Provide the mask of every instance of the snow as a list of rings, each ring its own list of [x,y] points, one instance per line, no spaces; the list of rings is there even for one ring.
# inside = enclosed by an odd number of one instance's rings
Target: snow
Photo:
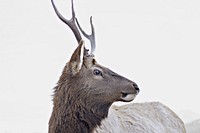
[[[186,126],[186,131],[189,133],[199,133],[200,129],[200,119],[195,121],[194,121],[190,123],[187,123]]]

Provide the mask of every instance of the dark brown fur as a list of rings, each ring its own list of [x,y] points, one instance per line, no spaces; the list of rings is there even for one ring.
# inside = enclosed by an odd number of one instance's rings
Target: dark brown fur
[[[49,121],[49,133],[91,133],[97,125],[100,125],[102,120],[107,117],[109,108],[113,102],[118,101],[124,101],[122,98],[122,94],[130,94],[128,93],[134,94],[138,93],[138,89],[137,85],[133,82],[115,73],[109,69],[102,66],[97,63],[93,57],[86,57],[88,56],[81,57],[81,53],[84,46],[80,44],[75,51],[72,56],[70,60],[66,65],[63,70],[62,74],[55,89],[53,100],[53,109],[51,117]],[[101,71],[101,75],[95,75],[94,72],[97,69]],[[82,59],[83,61],[81,65]]]

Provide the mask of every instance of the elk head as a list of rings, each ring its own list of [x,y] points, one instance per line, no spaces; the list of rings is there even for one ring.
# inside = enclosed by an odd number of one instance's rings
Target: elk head
[[[92,16],[90,19],[90,23],[92,32],[91,35],[86,34],[82,29],[76,17],[73,4],[73,0],[72,1],[72,18],[69,20],[65,19],[59,12],[55,5],[54,1],[52,0],[51,1],[54,9],[57,15],[60,19],[62,21],[70,27],[74,34],[78,43],[78,46],[72,55],[70,61],[66,65],[60,78],[58,85],[55,89],[55,96],[62,89],[62,95],[66,94],[64,101],[70,101],[68,100],[74,101],[71,99],[75,98],[77,102],[91,107],[91,108],[97,105],[108,105],[110,106],[113,102],[118,101],[130,102],[130,101],[134,100],[135,96],[139,93],[139,89],[136,83],[121,76],[107,68],[97,63],[98,62],[94,59],[95,43],[95,34],[94,27],[92,21]],[[82,41],[81,33],[88,39],[89,39],[91,44],[91,48],[90,53],[85,47],[83,39]]]

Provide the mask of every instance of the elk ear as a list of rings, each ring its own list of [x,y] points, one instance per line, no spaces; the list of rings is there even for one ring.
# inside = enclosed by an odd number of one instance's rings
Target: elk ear
[[[71,57],[70,62],[69,60],[70,69],[72,73],[72,74],[76,74],[81,69],[83,62],[84,50],[85,44],[84,46],[84,41],[81,41],[79,45],[74,52]]]

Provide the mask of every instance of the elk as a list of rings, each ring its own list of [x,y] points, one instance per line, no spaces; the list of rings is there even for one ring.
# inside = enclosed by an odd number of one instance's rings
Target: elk
[[[144,104],[132,104],[120,107],[114,106],[112,104],[117,101],[129,102],[134,100],[139,91],[138,85],[134,82],[97,63],[94,57],[95,45],[95,32],[91,17],[90,19],[91,31],[90,35],[84,32],[77,19],[75,14],[73,0],[71,0],[72,8],[72,18],[68,20],[62,16],[55,5],[54,1],[51,0],[55,12],[59,19],[69,26],[76,38],[78,45],[71,57],[68,63],[66,63],[56,87],[54,88],[53,103],[53,110],[49,122],[49,128],[48,133],[109,133],[126,132],[141,133],[151,131],[156,131],[142,126],[136,127],[139,125],[148,125],[148,121],[138,122],[139,116],[146,111],[150,111],[152,115],[147,118],[157,116],[158,116],[158,120],[166,121],[160,118],[164,113],[166,117],[173,118],[171,125],[175,124],[175,127],[183,131],[182,122],[174,113],[163,105],[158,103],[156,105],[152,103]],[[90,53],[85,47],[81,34],[90,41],[91,47]],[[130,126],[129,128],[126,128],[126,122]],[[150,106],[153,110],[144,107]],[[162,109],[160,114],[158,112]]]

